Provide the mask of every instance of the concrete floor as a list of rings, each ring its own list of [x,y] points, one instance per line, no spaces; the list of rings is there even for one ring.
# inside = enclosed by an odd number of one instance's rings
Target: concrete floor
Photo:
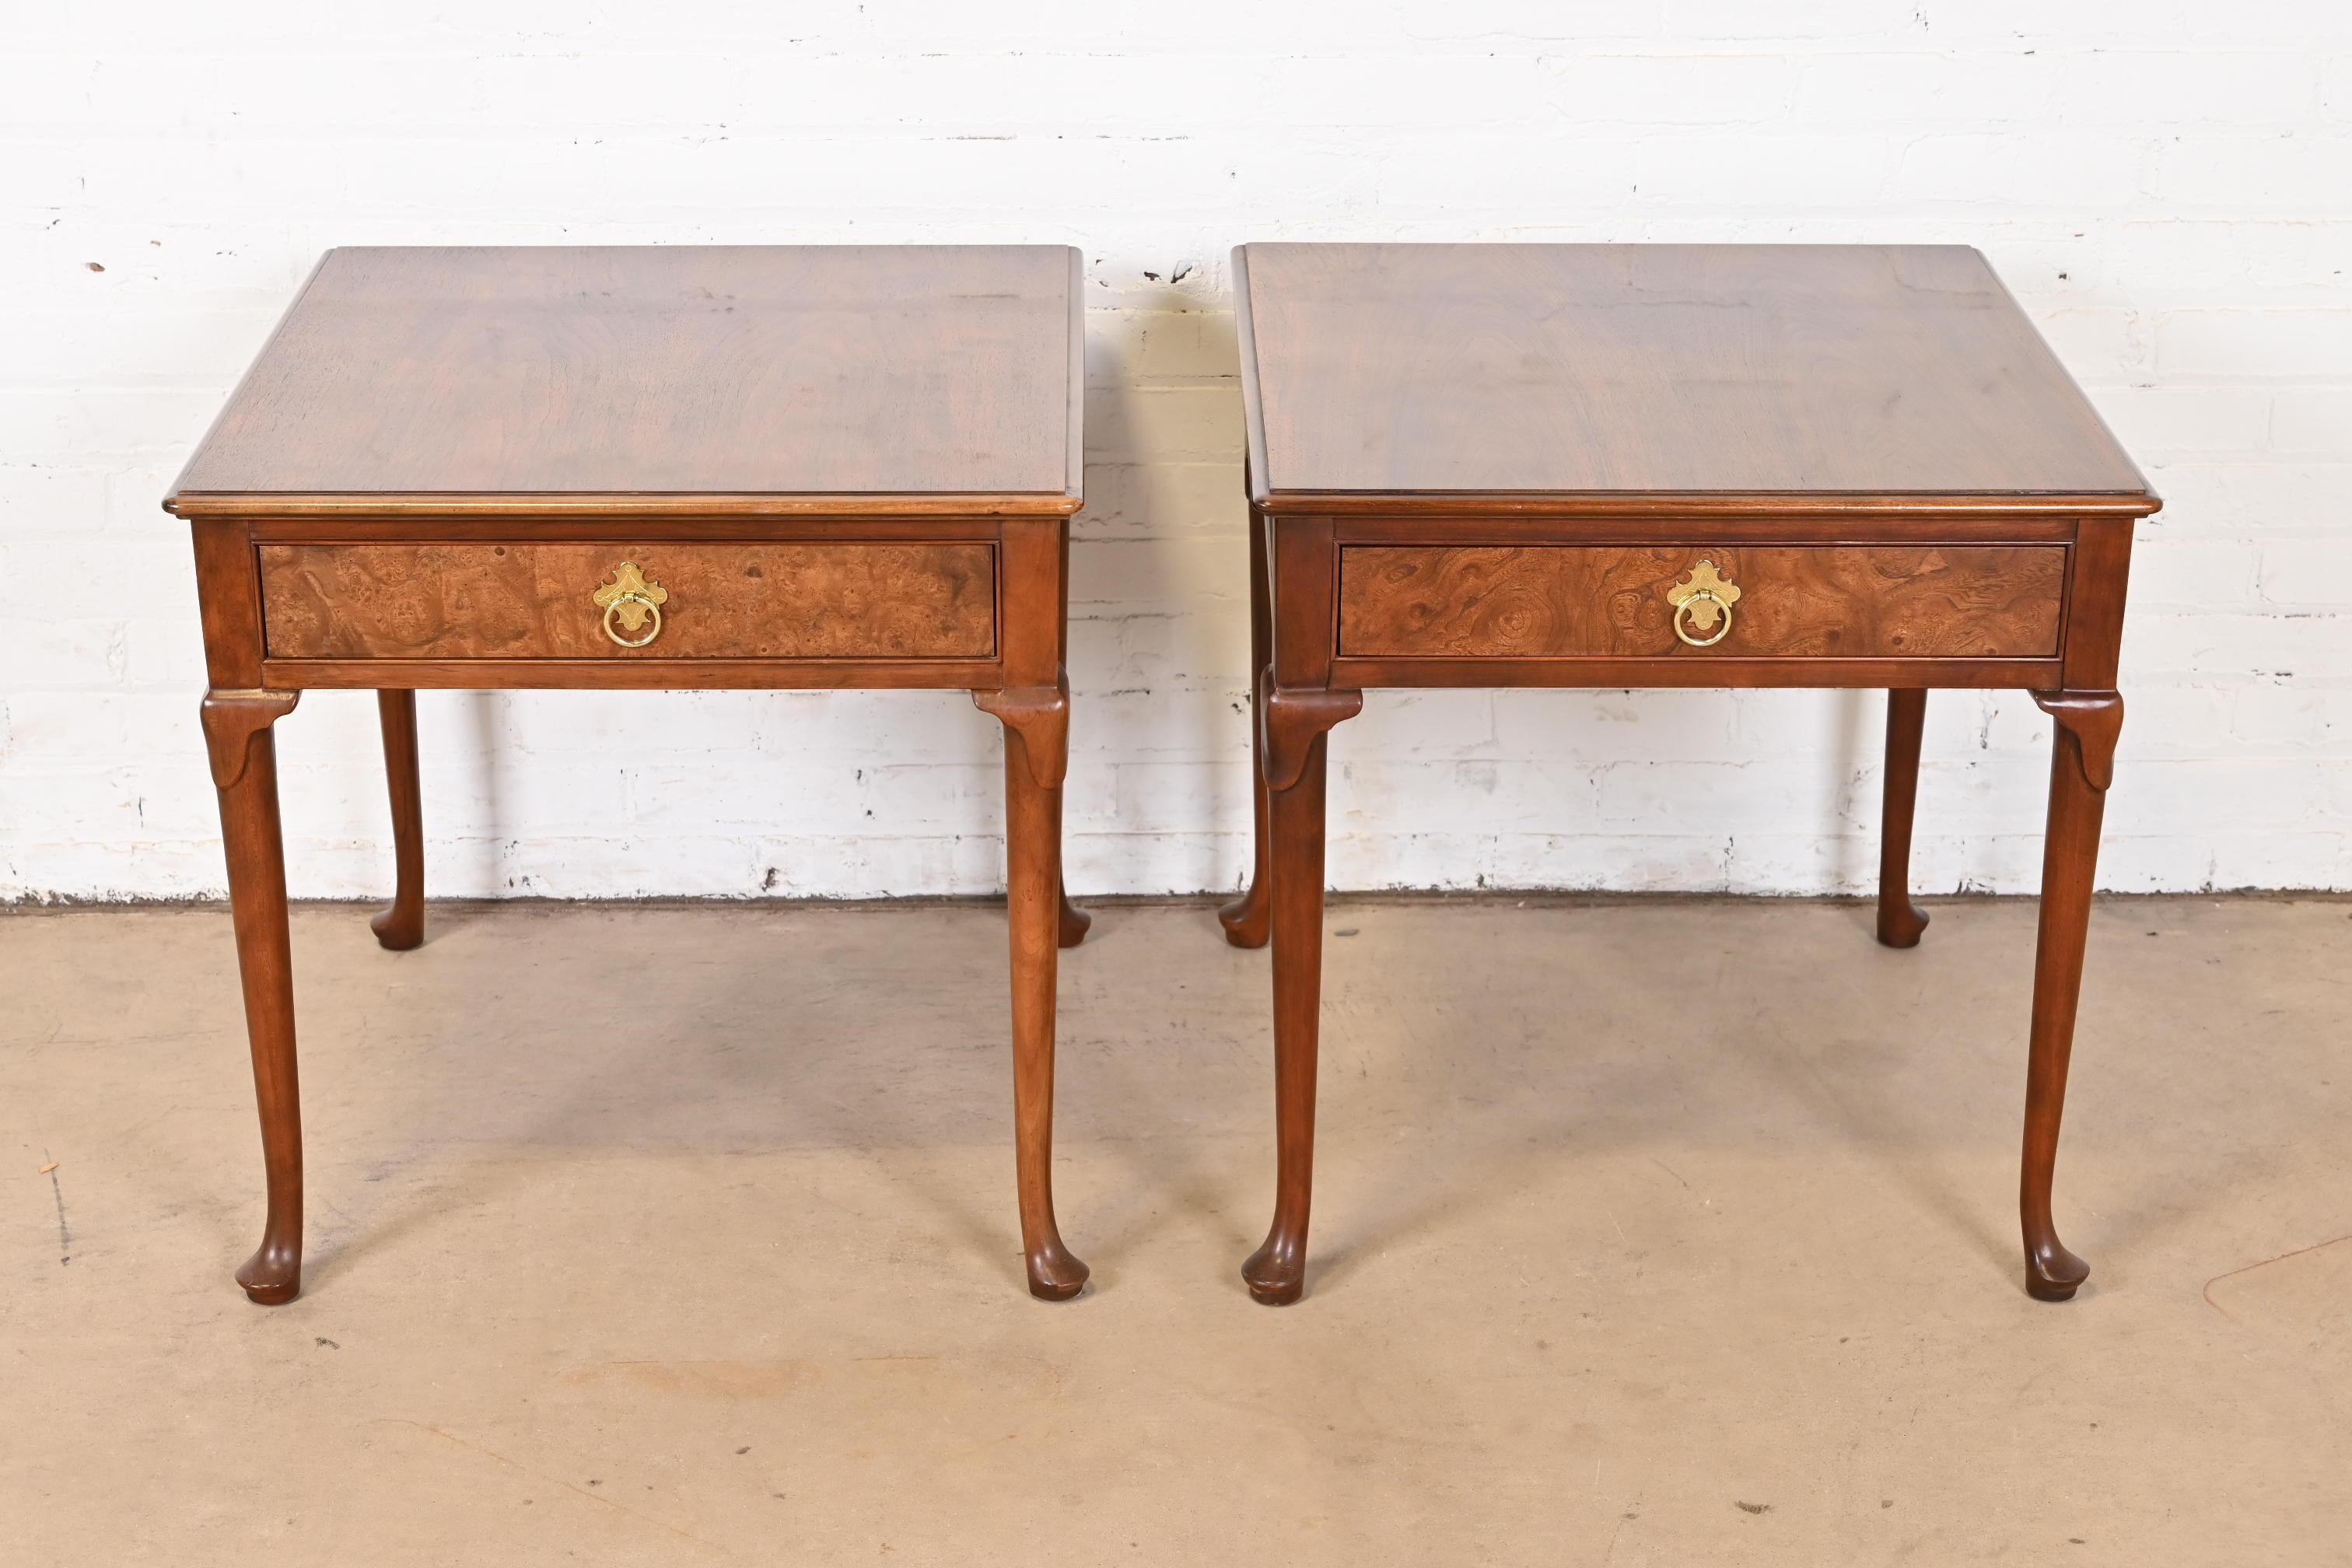
[[[435,908],[423,950],[383,954],[351,907],[296,912],[311,1218],[306,1296],[276,1310],[250,1307],[228,1278],[259,1232],[261,1177],[226,914],[206,910],[0,916],[0,1559],[11,1563],[831,1562],[1154,1563],[2300,1563],[2352,1562],[2352,903],[2276,900],[2109,900],[2097,910],[2058,1197],[2063,1234],[2095,1271],[2073,1304],[2036,1305],[2021,1290],[2013,1201],[2033,906],[1948,902],[1916,952],[1877,949],[1863,906],[1809,902],[1339,901],[1330,921],[1318,1217],[1307,1300],[1285,1311],[1253,1306],[1235,1275],[1271,1202],[1265,957],[1227,949],[1202,905],[1109,907],[1064,968],[1060,1213],[1095,1284],[1062,1308],[1023,1294],[1013,1204],[1001,914],[969,907]]]

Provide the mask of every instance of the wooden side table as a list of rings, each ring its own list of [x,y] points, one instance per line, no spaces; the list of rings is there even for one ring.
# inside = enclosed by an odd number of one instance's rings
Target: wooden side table
[[[2023,688],[2056,721],[2027,1074],[2021,1209],[2028,1291],[2046,1300],[2070,1298],[2088,1273],[2053,1226],[2051,1184],[2078,994],[2100,822],[2123,708],[2115,683],[2133,522],[2161,504],[1978,252],[1962,247],[1257,246],[1234,252],[1252,507],[1253,654],[1258,689],[1256,862],[1249,891],[1220,915],[1236,945],[1272,943],[1279,1180],[1272,1227],[1242,1272],[1258,1300],[1284,1304],[1302,1294],[1311,1177],[1318,1044],[1328,731],[1360,710],[1364,687],[1874,687],[1890,692],[1878,940],[1907,948],[1927,922],[1907,898],[1907,863],[1926,689],[1943,686]]]
[[[1060,1242],[1049,1187],[1056,945],[1075,945],[1087,922],[1061,895],[1059,835],[1069,706],[1065,661],[1067,530],[1082,492],[1079,256],[1068,247],[341,248],[322,259],[163,504],[192,523],[209,679],[202,718],[219,796],[268,1183],[264,1239],[236,1277],[254,1301],[281,1303],[299,1293],[302,1239],[302,1163],[287,909],[272,727],[310,687],[378,690],[393,805],[398,893],[374,929],[392,949],[422,941],[422,839],[413,692],[421,688],[963,688],[1004,725],[1018,1199],[1030,1290],[1048,1300],[1076,1296],[1088,1271]]]

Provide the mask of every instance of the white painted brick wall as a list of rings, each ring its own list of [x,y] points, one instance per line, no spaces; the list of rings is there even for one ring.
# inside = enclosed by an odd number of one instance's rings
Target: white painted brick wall
[[[1983,247],[2171,503],[2142,533],[2125,652],[2129,708],[2101,875],[2113,889],[2352,885],[2352,24],[2340,3],[2181,0],[1618,0],[1618,4],[971,5],[15,5],[0,28],[0,581],[7,584],[0,697],[0,897],[217,893],[225,882],[194,716],[201,654],[185,533],[156,500],[319,250],[365,242],[1067,240],[1089,256],[1088,498],[1075,556],[1070,880],[1081,891],[1231,888],[1246,860],[1244,528],[1226,251],[1239,238],[1318,237],[1959,241]],[[849,895],[983,890],[1001,884],[997,727],[954,694],[426,694],[422,698],[431,887],[438,893]],[[1338,885],[1856,890],[1874,866],[1882,700],[1870,693],[1467,692],[1374,695],[1336,741],[1331,871]],[[1924,889],[2029,889],[2036,878],[2048,725],[2021,695],[1937,694],[1931,702],[1916,861]],[[364,694],[315,693],[280,730],[291,879],[308,896],[380,891],[390,869],[373,703]]]

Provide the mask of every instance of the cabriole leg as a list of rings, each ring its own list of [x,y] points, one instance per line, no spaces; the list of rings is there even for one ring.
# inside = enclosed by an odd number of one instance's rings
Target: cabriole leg
[[[1930,918],[1911,902],[1909,874],[1912,838],[1927,692],[1917,689],[1889,689],[1882,824],[1882,863],[1877,913],[1877,941],[1889,947],[1906,948],[1916,946]]]
[[[1310,1207],[1318,1072],[1325,870],[1328,731],[1360,710],[1361,693],[1353,691],[1270,692],[1263,727],[1271,832],[1269,890],[1276,1096],[1277,1184],[1274,1215],[1265,1243],[1243,1264],[1242,1274],[1254,1299],[1266,1305],[1286,1305],[1301,1299]]]
[[[267,1211],[261,1245],[235,1276],[253,1301],[270,1306],[292,1300],[299,1291],[303,1226],[303,1169],[285,873],[271,725],[296,705],[297,692],[211,691],[203,701],[202,719],[219,797],[234,923],[262,1137],[267,1184]]]
[[[1057,961],[1057,943],[1062,931],[1059,857],[1062,781],[1066,765],[1068,705],[1066,690],[1024,689],[974,695],[976,702],[1005,723],[1005,770],[1017,1196],[1029,1289],[1041,1300],[1066,1300],[1078,1294],[1088,1276],[1087,1267],[1066,1249],[1057,1230],[1051,1180]]]
[[[2053,1178],[2079,997],[2104,803],[2122,715],[2121,699],[2114,692],[2034,693],[2035,700],[2056,720],[2034,975],[2021,1181],[2021,1216],[2027,1290],[2038,1300],[2063,1300],[2072,1297],[2089,1274],[2088,1265],[2060,1243],[2051,1211]]]
[[[395,891],[392,904],[371,920],[371,926],[383,949],[397,951],[414,949],[422,943],[424,929],[424,851],[415,692],[404,689],[387,689],[377,692],[390,801],[395,859]]]
[[[1071,902],[1066,889],[1058,889],[1057,936],[1060,948],[1074,948],[1081,943],[1090,928],[1093,918],[1090,913],[1076,907]]]

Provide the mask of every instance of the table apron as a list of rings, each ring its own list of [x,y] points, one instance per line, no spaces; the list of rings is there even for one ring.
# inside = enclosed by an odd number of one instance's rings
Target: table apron
[[[912,689],[994,690],[1004,683],[999,660],[922,659],[919,660],[731,658],[656,659],[564,658],[402,659],[265,659],[261,661],[263,686],[268,689]]]
[[[650,516],[642,511],[621,510],[609,515],[492,512],[478,515],[259,515],[241,523],[254,543],[373,543],[414,544],[444,542],[635,543],[650,536],[675,542],[993,542],[1000,537],[1002,519],[965,514],[897,518],[870,515],[711,515]]]
[[[1456,658],[1338,657],[1330,662],[1329,684],[1335,688],[1614,688],[1659,687],[1879,689],[1893,688],[1991,688],[2052,689],[2063,685],[2060,658],[2002,659],[1947,658]]]
[[[1646,514],[1553,515],[1331,514],[1334,540],[1337,544],[1515,544],[1613,546],[1714,544],[1935,547],[1948,545],[2069,543],[2077,536],[2080,519],[2074,511],[2047,515],[2011,512],[1984,516],[1927,510],[1868,513],[1825,510],[1812,513],[1747,515],[1665,510]]]

